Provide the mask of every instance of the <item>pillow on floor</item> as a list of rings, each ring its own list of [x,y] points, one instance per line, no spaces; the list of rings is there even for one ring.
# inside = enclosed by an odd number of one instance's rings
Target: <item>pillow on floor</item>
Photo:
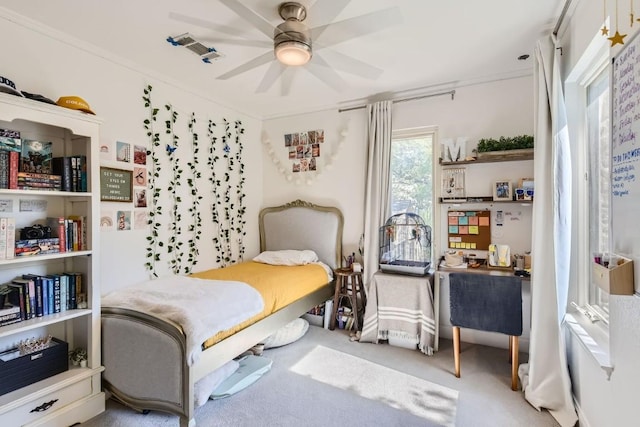
[[[195,383],[194,386],[194,407],[198,407],[206,403],[215,389],[239,369],[240,363],[235,360],[231,360],[222,366]]]
[[[298,318],[284,326],[264,340],[264,349],[279,347],[296,341],[302,337],[307,331],[309,327],[309,322],[302,318]]]

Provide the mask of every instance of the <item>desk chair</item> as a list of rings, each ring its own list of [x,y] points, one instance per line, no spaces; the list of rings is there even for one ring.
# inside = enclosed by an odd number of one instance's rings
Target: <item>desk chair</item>
[[[521,278],[513,276],[498,276],[475,273],[449,273],[450,295],[450,312],[453,329],[454,360],[456,377],[460,377],[460,327],[465,328],[507,334],[509,338],[512,368],[512,390],[518,390],[518,338],[522,333],[522,287]]]

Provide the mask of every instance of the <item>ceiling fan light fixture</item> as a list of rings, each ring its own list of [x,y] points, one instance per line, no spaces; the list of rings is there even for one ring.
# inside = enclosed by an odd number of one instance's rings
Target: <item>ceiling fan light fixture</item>
[[[309,62],[312,55],[311,48],[307,44],[297,41],[285,41],[275,46],[275,55],[279,62],[288,66],[302,66]]]

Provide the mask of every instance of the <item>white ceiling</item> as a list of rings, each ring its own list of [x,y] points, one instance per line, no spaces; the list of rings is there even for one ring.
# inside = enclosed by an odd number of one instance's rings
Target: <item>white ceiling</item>
[[[378,31],[331,45],[323,49],[316,48],[310,65],[286,70],[292,73],[289,95],[282,96],[280,76],[265,93],[255,93],[270,65],[265,64],[226,80],[217,77],[254,58],[271,51],[269,38],[218,0],[0,0],[1,6],[108,52],[110,58],[135,64],[140,69],[176,82],[222,104],[260,118],[270,118],[329,108],[354,106],[381,97],[396,99],[435,91],[441,88],[449,89],[472,82],[504,78],[532,73],[533,59],[517,60],[518,56],[525,54],[533,56],[534,42],[553,29],[564,2],[553,0],[300,0],[308,9],[309,15],[306,22],[311,28],[328,23],[312,11],[326,9],[321,3],[341,1],[347,5],[331,23],[391,8],[383,14],[392,17],[396,11],[401,22]],[[324,78],[330,74],[316,63],[316,57],[321,57],[330,65],[340,64],[340,53],[381,69],[381,75],[374,80],[335,70],[345,85],[337,91],[310,72],[308,68],[314,64]],[[165,38],[187,32],[204,44],[221,52],[224,56],[210,64],[203,63],[197,55],[184,48],[171,46]],[[247,7],[263,17],[275,26],[282,22],[276,9],[281,0],[239,0]],[[238,45],[237,40],[263,41],[264,47]],[[317,42],[339,35],[329,27]],[[235,39],[235,44],[224,40]]]

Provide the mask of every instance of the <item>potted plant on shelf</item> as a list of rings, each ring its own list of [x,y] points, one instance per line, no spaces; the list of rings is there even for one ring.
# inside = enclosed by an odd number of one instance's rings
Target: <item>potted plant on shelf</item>
[[[78,365],[82,367],[86,367],[87,361],[87,351],[83,348],[79,347],[69,352],[69,358],[73,365]]]
[[[522,136],[508,137],[502,136],[498,139],[489,138],[485,139],[480,139],[476,151],[478,159],[484,158],[501,156],[512,157],[517,157],[530,154],[533,154],[534,140],[533,136],[527,135],[520,135]]]

